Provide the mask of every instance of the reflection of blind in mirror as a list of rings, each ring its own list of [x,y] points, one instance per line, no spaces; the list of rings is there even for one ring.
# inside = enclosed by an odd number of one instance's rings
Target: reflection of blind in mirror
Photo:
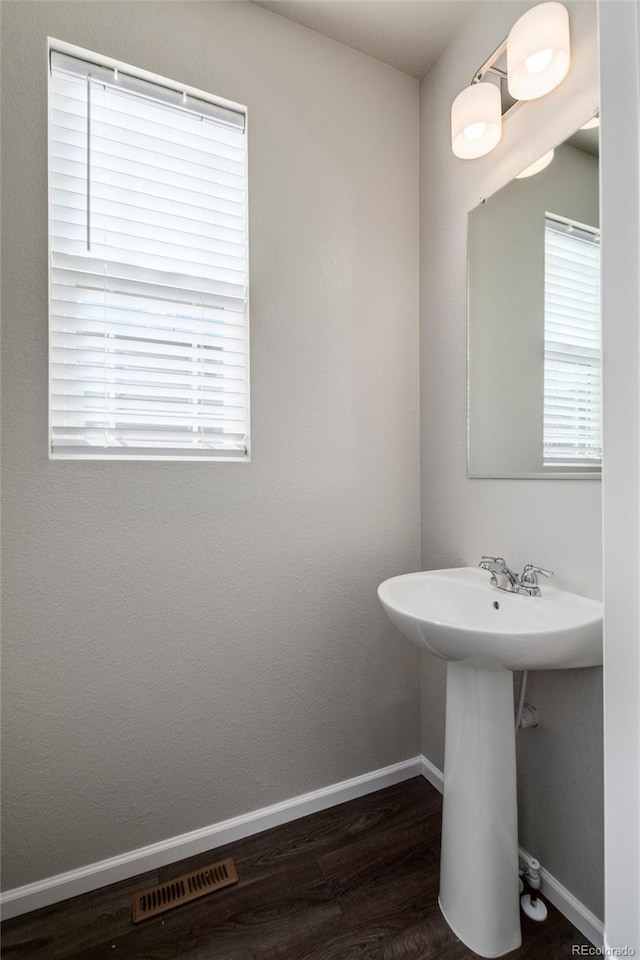
[[[545,222],[545,307],[544,330],[544,412],[543,451],[544,465],[598,466],[602,460],[601,339],[600,300],[600,236],[598,230],[547,214]]]

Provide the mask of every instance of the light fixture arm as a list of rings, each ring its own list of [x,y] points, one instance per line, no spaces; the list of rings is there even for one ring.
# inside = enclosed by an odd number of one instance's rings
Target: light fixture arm
[[[483,64],[478,69],[474,74],[470,84],[473,85],[482,82],[489,73],[499,78],[501,98],[503,106],[501,112],[503,118],[515,111],[521,105],[521,101],[516,100],[505,108],[504,103],[504,98],[506,94],[506,86],[508,78],[507,71],[494,65],[506,54],[507,46],[507,38],[505,37]]]

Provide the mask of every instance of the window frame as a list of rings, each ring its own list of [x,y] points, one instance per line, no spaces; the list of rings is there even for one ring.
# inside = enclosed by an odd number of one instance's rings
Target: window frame
[[[47,395],[48,399],[47,420],[47,444],[49,460],[84,460],[101,461],[164,462],[251,463],[251,413],[250,282],[249,207],[248,156],[245,172],[246,220],[246,269],[247,273],[245,323],[246,347],[246,441],[244,454],[229,456],[223,451],[206,451],[199,455],[174,453],[162,455],[159,448],[150,448],[148,454],[127,454],[124,447],[102,447],[100,453],[91,451],[63,452],[54,450],[52,440],[52,341],[52,220],[50,207],[52,191],[52,166],[49,155],[49,142],[51,123],[52,83],[51,57],[54,52],[69,56],[109,70],[117,70],[137,80],[145,81],[211,104],[244,115],[244,134],[248,146],[249,128],[249,112],[247,106],[170,79],[141,68],[52,37],[47,37],[47,279],[48,313],[47,317],[48,347]]]

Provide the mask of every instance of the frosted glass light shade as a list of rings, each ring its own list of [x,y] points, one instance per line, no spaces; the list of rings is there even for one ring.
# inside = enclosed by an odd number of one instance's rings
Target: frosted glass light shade
[[[557,2],[546,2],[532,8],[517,20],[509,34],[507,41],[507,68],[509,93],[516,100],[532,100],[544,96],[555,88],[566,77],[570,64],[570,40],[568,12],[562,4]]]
[[[524,179],[534,175],[540,172],[550,165],[554,157],[554,149],[552,149],[526,168],[520,173],[516,175],[515,179]]]
[[[471,159],[480,157],[490,152],[500,141],[502,133],[501,99],[498,87],[491,83],[479,82],[463,90],[453,102],[451,112],[452,140],[452,149],[454,154],[463,159]]]

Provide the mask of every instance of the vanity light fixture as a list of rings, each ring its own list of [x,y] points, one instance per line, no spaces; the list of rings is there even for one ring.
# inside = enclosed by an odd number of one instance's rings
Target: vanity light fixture
[[[540,98],[555,89],[567,74],[570,64],[569,14],[563,4],[551,0],[531,8],[518,19],[505,39],[476,73],[470,86],[456,97],[451,109],[452,149],[454,154],[463,159],[478,158],[490,152],[502,138],[502,118],[520,102]],[[506,53],[506,71],[495,65]],[[503,93],[516,102],[503,107]],[[488,73],[497,78],[497,83],[488,82],[484,79]]]

